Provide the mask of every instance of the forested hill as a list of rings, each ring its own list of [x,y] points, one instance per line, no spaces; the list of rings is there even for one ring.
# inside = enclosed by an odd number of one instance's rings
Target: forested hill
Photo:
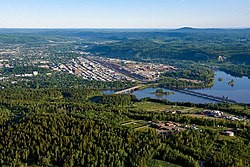
[[[250,127],[248,123],[230,121],[218,119],[215,123],[231,128],[237,127],[242,129],[235,138],[227,138],[219,132],[220,130],[213,127],[214,121],[210,119],[199,118],[195,118],[186,114],[180,114],[174,115],[165,111],[155,111],[151,106],[147,107],[149,110],[142,109],[143,106],[153,103],[158,106],[163,105],[165,107],[174,106],[172,102],[149,99],[143,99],[140,101],[133,96],[129,95],[101,95],[99,91],[95,90],[76,88],[64,88],[22,89],[6,89],[0,90],[0,162],[1,166],[63,166],[67,167],[80,166],[100,166],[153,167],[152,162],[165,161],[184,166],[198,167],[199,161],[211,158],[211,153],[216,148],[213,156],[207,164],[207,166],[219,167],[226,166],[242,166],[249,163],[250,155],[249,133]],[[195,124],[204,130],[199,131],[189,128],[182,130],[177,133],[162,134],[152,127],[148,127],[148,121],[174,121],[180,124]],[[201,107],[223,109],[229,112],[242,112],[241,109],[236,110],[230,109],[230,105],[195,105],[188,103],[175,104],[176,108],[179,105],[183,106]],[[98,98],[95,103],[90,100]],[[139,126],[132,122],[138,122]],[[141,107],[137,106],[143,104]]]
[[[250,33],[250,29],[203,29],[189,28],[176,29],[94,29],[0,29],[0,44],[25,44],[39,46],[42,44],[46,44],[50,45],[52,41],[60,45],[60,51],[64,50],[70,46],[69,43],[71,44],[70,51],[87,51],[94,55],[124,59],[171,64],[174,65],[182,63],[183,64],[204,63],[210,66],[217,66],[226,70],[232,74],[242,76],[250,76],[249,63],[250,65],[250,42],[249,37]],[[219,56],[222,59],[218,60]]]

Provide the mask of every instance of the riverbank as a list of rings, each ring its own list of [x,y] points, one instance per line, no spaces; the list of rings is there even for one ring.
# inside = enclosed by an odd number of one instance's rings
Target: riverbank
[[[240,77],[234,77],[222,71],[215,71],[215,77],[212,86],[207,88],[207,87],[202,88],[200,87],[191,86],[187,87],[182,87],[178,86],[178,89],[187,89],[199,93],[215,96],[232,100],[235,100],[237,103],[241,103],[250,104],[250,80],[246,77],[238,78]],[[210,100],[205,98],[197,97],[178,92],[174,91],[171,91],[175,93],[174,94],[164,95],[158,96],[151,92],[156,92],[157,89],[163,89],[164,92],[170,92],[169,87],[165,87],[165,89],[159,82],[157,83],[151,83],[144,85],[134,92],[131,94],[133,94],[139,98],[139,99],[148,97],[158,99],[163,99],[168,100],[174,102],[180,102],[203,103],[217,103],[216,101]],[[111,94],[115,92],[114,90],[109,90],[104,92],[104,93],[109,94]],[[228,81],[229,82],[233,80],[234,82],[234,86],[228,85]],[[222,78],[222,80],[219,81],[219,78]]]

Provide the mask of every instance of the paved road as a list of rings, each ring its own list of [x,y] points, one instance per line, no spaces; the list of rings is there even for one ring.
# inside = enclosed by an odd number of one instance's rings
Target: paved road
[[[113,93],[116,94],[121,94],[126,92],[130,92],[131,91],[139,88],[143,86],[141,85],[137,85],[139,86],[136,86],[126,89]]]

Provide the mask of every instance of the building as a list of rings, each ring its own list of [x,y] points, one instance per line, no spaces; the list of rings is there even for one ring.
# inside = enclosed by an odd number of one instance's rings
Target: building
[[[33,71],[33,75],[36,76],[38,75],[38,71]]]
[[[226,136],[234,136],[234,132],[230,131],[226,131],[224,132]]]

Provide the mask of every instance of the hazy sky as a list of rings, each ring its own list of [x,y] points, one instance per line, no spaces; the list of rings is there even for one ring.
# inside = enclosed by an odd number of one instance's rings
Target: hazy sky
[[[198,27],[226,27],[230,28],[235,27],[250,27],[250,0],[0,0],[0,27],[3,28],[15,27],[24,28],[175,28],[187,26]]]

